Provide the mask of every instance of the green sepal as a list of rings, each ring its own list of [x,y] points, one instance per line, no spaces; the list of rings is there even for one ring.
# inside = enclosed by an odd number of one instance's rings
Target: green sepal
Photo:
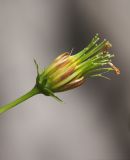
[[[47,88],[44,88],[43,94],[48,95],[46,96],[50,96],[56,99],[57,101],[62,102],[63,102],[60,98],[55,95],[52,91]]]
[[[40,74],[39,67],[39,66],[35,59],[34,58],[34,62],[36,67],[37,73],[38,78]]]

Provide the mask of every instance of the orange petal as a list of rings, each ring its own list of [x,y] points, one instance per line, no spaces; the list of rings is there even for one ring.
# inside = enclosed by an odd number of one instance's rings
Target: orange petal
[[[118,69],[114,64],[113,65],[110,61],[109,64],[113,69],[118,76],[120,73],[119,67]]]

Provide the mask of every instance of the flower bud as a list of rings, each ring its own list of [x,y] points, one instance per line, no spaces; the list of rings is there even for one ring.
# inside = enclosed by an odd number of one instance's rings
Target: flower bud
[[[96,35],[92,40],[88,46],[78,53],[74,55],[70,55],[70,53],[68,52],[63,53],[56,58],[52,63],[52,64],[45,68],[43,72],[41,73],[38,72],[37,80],[36,84],[37,86],[43,94],[52,96],[59,99],[59,98],[54,95],[55,91],[56,92],[66,91],[77,87],[83,84],[84,83],[86,78],[93,77],[103,77],[108,78],[103,75],[103,74],[107,72],[114,71],[117,73],[115,74],[120,74],[120,73],[119,69],[112,64],[111,60],[114,55],[109,53],[108,49],[112,47],[111,43],[109,41],[105,40],[99,43],[99,37],[97,33]]]

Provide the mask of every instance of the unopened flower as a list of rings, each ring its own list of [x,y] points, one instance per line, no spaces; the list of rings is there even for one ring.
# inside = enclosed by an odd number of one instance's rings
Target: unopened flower
[[[99,37],[97,33],[96,35],[92,40],[88,46],[81,51],[76,54],[72,55],[68,52],[63,53],[54,60],[51,65],[50,65],[46,68],[44,70],[41,74],[38,72],[37,84],[38,88],[40,88],[43,93],[47,95],[54,95],[55,92],[60,92],[69,90],[77,87],[81,85],[85,82],[85,80],[91,77],[103,77],[109,79],[109,78],[103,75],[107,72],[114,71],[115,71],[116,74],[120,74],[120,70],[112,64],[111,60],[114,55],[109,53],[108,51],[112,46],[110,42],[106,40],[103,40],[103,41],[99,43]]]
[[[108,50],[112,47],[111,43],[109,41],[105,40],[101,42],[99,42],[100,38],[99,37],[97,33],[88,46],[81,51],[73,55],[70,54],[72,53],[67,52],[63,53],[56,58],[52,63],[41,72],[39,71],[39,67],[35,60],[34,61],[36,65],[37,69],[37,74],[36,83],[33,89],[24,95],[12,102],[8,104],[1,107],[0,109],[0,113],[2,113],[14,107],[18,104],[37,94],[42,94],[56,98],[56,99],[62,101],[54,94],[57,92],[61,92],[69,90],[77,87],[83,84],[86,80],[86,79],[96,77],[102,77],[108,79],[110,79],[104,75],[104,74],[111,71],[114,71],[117,75],[120,74],[120,70],[111,62],[111,59],[115,56],[112,54],[110,54]]]

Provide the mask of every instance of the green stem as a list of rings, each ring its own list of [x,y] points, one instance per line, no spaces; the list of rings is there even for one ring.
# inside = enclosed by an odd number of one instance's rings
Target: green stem
[[[0,114],[5,112],[19,104],[30,98],[35,95],[40,93],[39,89],[35,87],[34,88],[19,98],[13,101],[12,102],[5,105],[1,107],[0,108]]]

